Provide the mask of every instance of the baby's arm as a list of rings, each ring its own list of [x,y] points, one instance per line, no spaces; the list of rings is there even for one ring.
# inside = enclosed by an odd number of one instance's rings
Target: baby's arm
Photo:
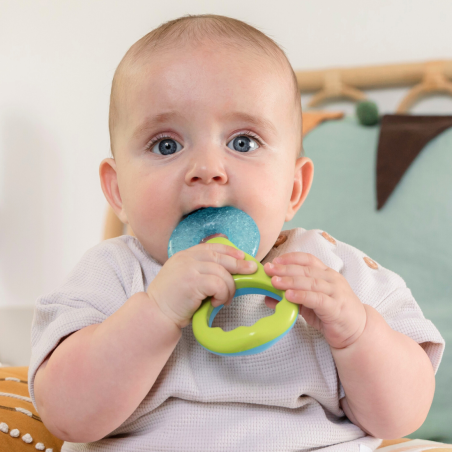
[[[342,349],[330,348],[346,395],[341,401],[342,407],[348,418],[365,431],[378,438],[393,439],[407,435],[418,429],[424,421],[432,403],[435,387],[434,369],[428,356],[419,344],[409,337],[392,329],[378,311],[367,305],[363,305],[367,314],[366,326],[358,339],[350,345]]]
[[[123,305],[103,321],[83,328],[65,338],[54,350],[49,359],[42,364],[35,377],[34,390],[36,405],[45,424],[57,437],[70,442],[91,442],[101,439],[121,425],[135,410],[150,390],[173,351],[182,335],[181,330],[189,324],[193,315],[206,297],[212,297],[213,305],[230,304],[235,294],[235,286],[232,274],[248,274],[256,272],[256,263],[244,260],[244,252],[227,245],[215,243],[202,243],[174,254],[163,266],[144,292],[137,293],[125,301]]]
[[[428,356],[421,346],[411,338],[391,328],[381,314],[374,308],[361,302],[342,275],[324,264],[313,255],[301,252],[283,254],[264,266],[275,287],[285,291],[287,300],[300,304],[300,313],[308,324],[321,331],[330,346],[346,396],[341,402],[345,413],[351,421],[370,434],[378,438],[391,439],[407,435],[418,429],[425,420],[433,399],[435,384],[434,369]]]
[[[72,442],[92,442],[100,439],[122,424],[134,411],[150,390],[181,337],[181,329],[161,311],[155,302],[144,292],[139,292],[128,299],[123,306],[101,323],[83,328],[69,336],[60,344],[40,367],[35,378],[35,391],[36,403],[40,415],[47,428],[60,439]]]

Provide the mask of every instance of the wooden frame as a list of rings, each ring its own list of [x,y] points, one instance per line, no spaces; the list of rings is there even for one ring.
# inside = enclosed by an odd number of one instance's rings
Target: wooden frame
[[[439,60],[417,63],[413,63],[347,68],[335,68],[311,71],[295,71],[300,92],[317,92],[309,102],[308,107],[314,107],[327,100],[340,97],[346,97],[355,100],[362,100],[367,97],[359,88],[376,88],[415,85],[400,103],[396,113],[406,113],[411,106],[421,97],[430,93],[441,92],[452,95],[452,60]]]

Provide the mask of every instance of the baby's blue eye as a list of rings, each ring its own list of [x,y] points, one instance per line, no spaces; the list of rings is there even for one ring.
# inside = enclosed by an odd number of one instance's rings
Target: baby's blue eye
[[[240,135],[231,140],[227,145],[230,149],[235,149],[236,151],[243,152],[248,152],[248,151],[257,149],[259,146],[256,141],[252,138],[248,136],[244,135]],[[231,142],[233,147],[231,147]]]
[[[178,142],[173,139],[170,138],[166,138],[156,143],[152,148],[152,152],[157,154],[164,155],[168,155],[176,153],[177,151],[182,149],[182,146]]]

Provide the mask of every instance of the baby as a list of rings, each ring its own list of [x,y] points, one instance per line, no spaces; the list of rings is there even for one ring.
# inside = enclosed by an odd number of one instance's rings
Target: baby
[[[33,402],[48,430],[65,441],[62,451],[304,451],[317,450],[352,451],[375,450],[383,440],[405,436],[419,428],[427,416],[434,394],[435,378],[445,343],[435,326],[425,318],[402,278],[369,259],[365,254],[319,230],[296,229],[281,231],[285,222],[293,218],[309,192],[313,176],[313,162],[303,155],[300,98],[295,75],[283,51],[269,37],[241,21],[221,16],[187,16],[164,24],[133,44],[118,67],[113,80],[110,114],[111,157],[100,163],[101,186],[108,201],[122,222],[130,225],[136,237],[126,235],[103,242],[88,251],[60,289],[37,299],[32,332],[32,356],[29,369],[29,391]],[[196,209],[208,207],[234,206],[251,216],[260,230],[260,245],[256,256],[277,289],[286,290],[287,300],[300,305],[300,314],[291,332],[263,353],[230,357],[214,355],[196,343],[190,319],[206,297],[212,296],[213,306],[225,305],[213,323],[227,331],[271,314],[277,302],[262,295],[244,295],[233,300],[235,289],[232,273],[253,274],[257,264],[244,261],[244,252],[219,243],[202,243],[167,257],[169,237],[181,220]]]

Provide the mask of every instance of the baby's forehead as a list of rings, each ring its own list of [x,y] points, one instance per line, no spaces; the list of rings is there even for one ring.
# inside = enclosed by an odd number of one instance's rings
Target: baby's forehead
[[[226,67],[233,65],[241,71],[246,71],[251,67],[256,75],[256,80],[251,77],[242,77],[236,78],[227,76],[219,80],[215,90],[222,91],[224,87],[221,80],[225,81],[231,93],[231,99],[237,98],[234,83],[240,83],[242,91],[246,91],[248,99],[253,94],[251,102],[265,106],[267,99],[263,92],[278,92],[278,108],[282,104],[286,105],[284,116],[300,117],[299,121],[301,127],[301,112],[300,97],[292,69],[289,63],[277,59],[274,55],[269,55],[243,46],[229,45],[215,46],[208,43],[203,47],[191,45],[167,47],[163,49],[142,51],[142,55],[136,55],[128,64],[123,66],[117,85],[116,95],[114,100],[112,91],[112,102],[116,103],[117,115],[121,116],[121,121],[129,122],[130,116],[134,109],[134,103],[133,98],[140,101],[141,92],[154,85],[160,86],[159,82],[168,76],[168,72],[154,69],[165,66],[181,59],[191,60],[205,50],[207,54],[216,55],[220,54],[227,60]],[[179,88],[177,84],[184,85],[184,78],[190,78],[190,74],[179,73],[181,77],[174,77],[176,85],[172,87],[176,93]],[[207,59],[209,65],[204,70],[215,73],[215,66],[221,58]],[[203,67],[195,67],[195,71],[202,71]],[[215,92],[211,91],[213,102],[215,98]],[[164,89],[168,91],[168,85],[163,83]],[[278,109],[274,109],[273,116],[277,114]],[[159,92],[160,98],[164,97],[163,92]],[[260,87],[265,83],[265,89]],[[300,114],[295,110],[300,109]],[[294,133],[300,133],[297,129]]]
[[[299,96],[298,84],[292,68],[287,59],[278,53],[266,52],[253,46],[247,45],[243,42],[228,42],[204,40],[200,43],[194,42],[174,42],[158,49],[144,48],[132,58],[125,60],[121,71],[124,79],[128,80],[127,84],[131,87],[153,82],[148,77],[150,69],[171,60],[184,58],[189,59],[203,53],[220,54],[233,64],[236,59],[238,64],[243,64],[243,72],[247,71],[250,65],[257,67],[268,75],[274,75],[274,84],[288,85],[290,94],[297,100]],[[211,58],[206,67],[199,67],[199,71],[212,70],[219,61],[215,58]],[[167,75],[156,71],[152,75],[157,78]]]

